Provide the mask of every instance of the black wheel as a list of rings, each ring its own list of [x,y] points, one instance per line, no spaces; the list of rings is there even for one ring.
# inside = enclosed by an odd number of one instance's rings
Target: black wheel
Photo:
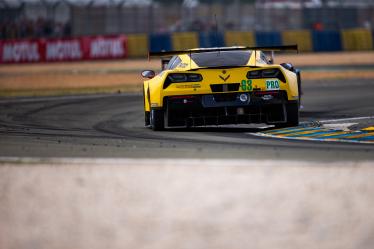
[[[298,126],[299,124],[299,104],[297,103],[291,103],[286,105],[287,126]]]
[[[301,101],[301,97],[303,93],[302,91],[301,82],[301,71],[298,69],[295,70],[295,71],[297,75],[298,92],[299,97],[299,101],[298,106],[300,110]]]
[[[299,106],[298,102],[296,103],[290,103],[286,104],[285,108],[286,114],[286,123],[277,124],[276,127],[279,128],[289,127],[298,126],[299,124]]]
[[[150,113],[150,124],[153,130],[156,131],[163,130],[164,128],[164,111],[162,110],[156,110],[152,109]]]
[[[145,119],[145,125],[147,128],[150,124],[150,112],[145,111],[144,113]]]
[[[144,113],[145,121],[145,125],[146,127],[150,125],[150,113],[149,111],[145,111]],[[145,95],[144,88],[144,84],[143,86],[143,104],[144,110],[146,105]]]

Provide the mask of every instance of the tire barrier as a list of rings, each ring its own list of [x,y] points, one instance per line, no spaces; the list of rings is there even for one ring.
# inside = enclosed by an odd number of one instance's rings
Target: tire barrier
[[[149,42],[148,35],[146,34],[132,34],[127,36],[127,37],[128,57],[135,58],[144,57],[142,58],[147,57],[148,52]]]
[[[178,33],[174,33],[171,35],[172,37],[173,50],[183,50],[191,48],[196,48],[200,45],[199,44],[198,34],[194,32],[182,32]]]
[[[283,44],[298,44],[299,51],[304,52],[309,52],[313,50],[313,48],[311,36],[311,32],[308,30],[295,30],[290,31],[286,31],[282,32],[282,36]]]
[[[226,46],[248,46],[250,47],[255,46],[255,37],[253,32],[232,31],[231,31],[227,31],[226,33],[225,31],[225,42]]]
[[[373,48],[373,44],[372,35],[370,31],[366,29],[351,29],[347,30],[343,30],[341,33],[342,37],[342,41],[344,50],[353,51],[368,50],[372,50]]]
[[[224,34],[217,32],[201,32],[203,33],[199,33],[199,47],[203,48],[214,47],[221,47],[225,46]]]
[[[318,52],[339,51],[343,50],[342,49],[341,35],[339,31],[312,31],[313,51]]]
[[[276,46],[283,43],[282,42],[282,41],[280,32],[256,32],[256,45],[259,46]]]
[[[149,36],[149,40],[150,44],[149,49],[151,51],[168,51],[172,50],[172,46],[171,35],[167,33],[163,33],[159,34],[150,34]]]

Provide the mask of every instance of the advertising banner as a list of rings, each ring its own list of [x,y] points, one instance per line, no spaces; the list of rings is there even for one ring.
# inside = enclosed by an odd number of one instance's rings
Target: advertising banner
[[[126,40],[124,36],[117,36],[113,37],[92,37],[88,38],[89,50],[89,56],[88,54],[89,59],[104,59],[117,58],[121,58],[125,57],[126,53]]]
[[[23,63],[40,62],[75,61],[90,60],[127,58],[127,41],[126,36],[98,36],[62,39],[48,39],[26,40],[14,40],[0,41],[0,63]]]
[[[58,39],[60,40],[47,40],[45,44],[46,45],[45,58],[46,61],[60,61],[79,60],[83,60],[84,58],[83,50],[82,48],[82,44],[79,39],[67,39],[63,40]]]
[[[14,40],[3,42],[0,43],[0,49],[1,63],[14,63],[35,62],[39,62],[43,60],[43,49],[39,40],[24,40],[20,41]]]

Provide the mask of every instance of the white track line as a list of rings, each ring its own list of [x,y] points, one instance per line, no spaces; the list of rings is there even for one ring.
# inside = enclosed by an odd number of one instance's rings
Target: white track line
[[[13,103],[21,103],[36,102],[47,101],[66,100],[70,100],[89,99],[100,98],[104,97],[123,96],[140,96],[140,93],[135,92],[133,93],[117,93],[97,94],[77,95],[55,96],[50,96],[46,97],[42,96],[28,97],[11,97],[0,99],[0,104]]]
[[[351,131],[349,128],[351,126],[359,124],[357,123],[331,123],[333,124],[327,123],[329,124],[323,124],[323,128],[333,129],[336,130]]]
[[[259,166],[263,167],[270,166],[298,167],[307,166],[320,166],[325,168],[326,166],[334,166],[341,167],[342,165],[346,166],[369,165],[373,165],[374,160],[367,160],[360,162],[355,161],[333,162],[306,161],[296,160],[275,160],[237,159],[192,159],[188,158],[180,159],[170,159],[150,158],[146,159],[120,158],[99,158],[95,159],[89,158],[48,158],[26,157],[0,157],[0,166],[5,165],[24,166],[22,165],[37,166],[43,165],[54,166],[79,166],[79,165],[92,167],[93,166],[133,166],[152,167],[156,166],[171,167],[234,167],[232,166],[239,167]]]
[[[337,122],[344,121],[359,120],[370,119],[374,119],[374,116],[368,116],[364,117],[359,117],[349,118],[337,119],[327,120],[317,121],[321,123]]]

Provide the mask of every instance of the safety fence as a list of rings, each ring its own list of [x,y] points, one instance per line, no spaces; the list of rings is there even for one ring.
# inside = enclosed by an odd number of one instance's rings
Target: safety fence
[[[323,31],[297,30],[278,32],[243,32],[239,31],[215,32],[184,32],[172,33],[146,34],[136,34],[104,36],[86,36],[77,38],[55,39],[17,40],[12,40],[0,41],[0,63],[46,62],[61,61],[70,61],[104,59],[133,58],[146,57],[148,51],[177,50],[200,47],[243,46],[268,46],[286,44],[298,44],[300,52],[309,52],[348,51],[361,51],[373,49],[374,32],[367,29],[347,29],[339,31]]]

